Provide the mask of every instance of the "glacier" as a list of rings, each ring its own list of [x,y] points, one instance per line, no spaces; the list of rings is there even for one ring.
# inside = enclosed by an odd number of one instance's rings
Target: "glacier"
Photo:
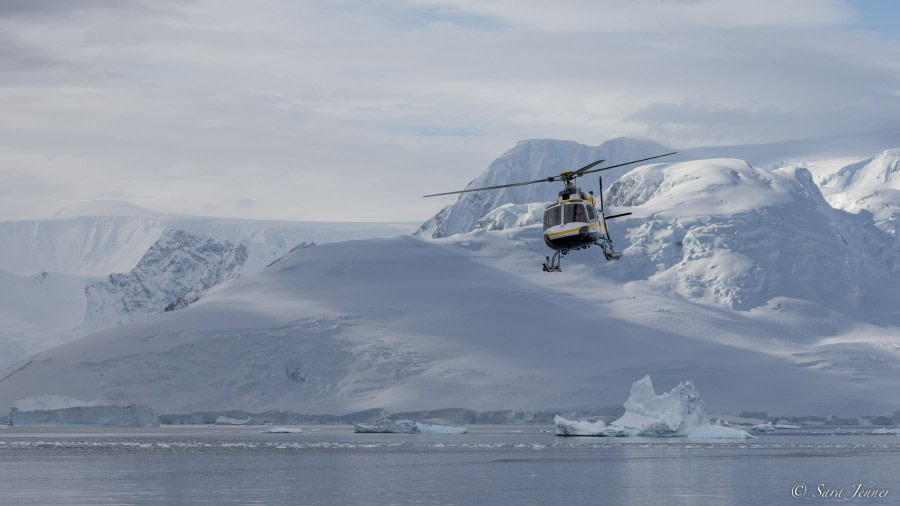
[[[22,427],[89,427],[93,426],[112,427],[156,427],[160,425],[159,420],[152,409],[146,406],[136,405],[123,406],[106,404],[99,405],[86,405],[53,409],[44,409],[21,411],[17,408],[13,407],[10,412],[10,425]]]

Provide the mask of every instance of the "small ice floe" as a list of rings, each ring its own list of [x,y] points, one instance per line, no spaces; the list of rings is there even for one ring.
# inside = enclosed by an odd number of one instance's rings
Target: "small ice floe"
[[[218,425],[250,425],[258,423],[251,418],[245,419],[236,419],[223,416],[218,416],[214,423]]]
[[[882,428],[874,429],[868,434],[877,435],[900,435],[900,427],[896,428],[886,428]]]
[[[269,427],[265,427],[260,430],[260,433],[302,433],[303,431],[301,428],[297,427],[270,426]]]
[[[801,429],[801,427],[796,425],[789,424],[785,424],[777,423],[779,424],[774,424],[774,428],[777,429]]]
[[[751,431],[758,432],[775,432],[776,428],[771,422],[765,423],[755,425],[749,428]]]
[[[595,422],[583,421],[574,421],[566,419],[556,414],[554,421],[556,428],[556,434],[562,436],[587,436],[610,437],[625,436],[627,435],[623,429],[607,426],[603,421],[599,420]]]
[[[694,428],[688,433],[687,437],[693,439],[755,439],[756,437],[743,430],[719,425],[702,425]]]
[[[466,427],[458,427],[420,423],[416,423],[409,420],[401,420],[396,422],[389,420],[385,420],[370,424],[354,424],[354,433],[394,433],[417,434],[466,434],[468,430]]]

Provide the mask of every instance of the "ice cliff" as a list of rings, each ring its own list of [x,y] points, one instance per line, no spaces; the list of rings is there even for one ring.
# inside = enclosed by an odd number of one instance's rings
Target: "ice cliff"
[[[109,404],[99,400],[87,402],[65,396],[49,395],[34,397],[18,401],[11,408],[10,417],[11,425],[29,427],[68,427],[91,426],[116,427],[159,427],[159,419],[150,407],[135,405],[122,406]]]

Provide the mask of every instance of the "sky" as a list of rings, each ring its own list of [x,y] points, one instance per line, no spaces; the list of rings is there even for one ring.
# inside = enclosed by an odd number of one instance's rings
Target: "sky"
[[[157,212],[277,220],[354,221],[423,221],[456,198],[422,199],[422,195],[460,189],[520,140],[538,138],[573,140],[592,146],[620,136],[650,139],[675,148],[769,142],[826,135],[900,129],[900,9],[897,2],[872,0],[478,0],[244,0],[66,0],[0,0],[0,220],[41,219],[68,205],[99,199],[124,200]]]

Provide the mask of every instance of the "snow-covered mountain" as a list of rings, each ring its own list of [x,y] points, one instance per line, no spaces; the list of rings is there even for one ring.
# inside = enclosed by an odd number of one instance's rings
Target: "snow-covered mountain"
[[[663,290],[735,309],[750,310],[780,296],[800,299],[839,311],[849,308],[880,320],[893,321],[900,313],[893,299],[884,297],[894,293],[895,276],[900,275],[894,260],[884,255],[884,248],[897,241],[869,219],[833,209],[823,197],[807,169],[788,167],[772,171],[756,168],[741,160],[718,159],[641,167],[622,177],[610,189],[607,201],[612,206],[632,207],[633,215],[614,224],[627,230],[625,252],[632,261],[611,267],[623,280],[646,279]]]
[[[822,176],[819,183],[827,199],[834,207],[854,213],[865,211],[871,213],[876,225],[887,233],[896,237],[900,236],[900,171],[900,149],[885,150],[875,156],[843,167],[839,170]]]
[[[538,180],[559,174],[562,170],[573,170],[597,160],[607,161],[601,167],[655,156],[674,151],[678,152],[659,161],[667,163],[718,158],[736,158],[764,168],[787,166],[809,167],[823,176],[844,165],[833,167],[836,161],[845,160],[849,163],[860,160],[880,151],[896,147],[900,141],[900,133],[879,133],[807,139],[769,144],[703,147],[686,149],[673,149],[651,141],[623,138],[609,140],[598,146],[589,146],[570,141],[550,140],[524,140],[491,163],[481,175],[465,187],[472,188]],[[416,236],[438,238],[475,230],[496,230],[512,224],[537,223],[542,217],[534,205],[554,201],[562,187],[560,183],[525,185],[485,192],[462,193],[454,204],[445,207],[418,229]],[[631,165],[601,172],[605,187],[636,167]],[[597,178],[592,175],[578,181],[585,190],[596,190]],[[512,209],[510,205],[526,206]],[[494,211],[506,204],[504,210]]]
[[[0,346],[0,366],[11,363],[28,355],[96,331],[163,311],[182,307],[201,292],[223,281],[261,269],[298,245],[411,233],[416,225],[399,223],[315,223],[275,222],[161,215],[124,202],[100,201],[71,206],[56,213],[52,219],[0,223]]]
[[[853,191],[866,176],[848,177],[873,164],[889,168],[892,151],[870,153],[850,162],[811,158],[809,153],[763,167],[732,158],[679,161],[634,168],[609,187],[608,202],[613,207],[628,206],[634,215],[609,223],[623,259],[608,264],[596,250],[573,252],[563,260],[563,273],[543,273],[539,267],[546,253],[538,225],[522,226],[510,217],[535,213],[533,206],[504,202],[484,214],[507,215],[504,230],[480,230],[439,239],[403,237],[334,243],[293,251],[266,269],[219,284],[184,310],[158,314],[45,351],[0,372],[0,412],[21,398],[47,394],[150,406],[159,413],[238,409],[255,412],[271,409],[337,414],[373,408],[397,411],[457,407],[473,409],[545,409],[619,405],[631,383],[649,373],[663,390],[692,379],[712,412],[766,411],[784,414],[856,415],[889,413],[900,408],[900,313],[895,302],[900,296],[896,234],[880,220],[867,208],[836,208],[829,204],[843,191]],[[824,194],[815,181],[835,182]],[[860,169],[842,169],[871,157]]]
[[[380,237],[406,233],[416,228],[414,223],[349,223],[270,221],[158,214],[128,203],[113,201],[92,201],[63,208],[50,219],[0,222],[0,271],[23,275],[48,272],[94,277],[101,277],[116,273],[126,273],[135,267],[148,250],[168,231],[179,230],[198,237],[206,237],[235,244],[245,242],[248,254],[245,269],[252,272],[260,269],[301,242],[325,243],[344,240]]]

